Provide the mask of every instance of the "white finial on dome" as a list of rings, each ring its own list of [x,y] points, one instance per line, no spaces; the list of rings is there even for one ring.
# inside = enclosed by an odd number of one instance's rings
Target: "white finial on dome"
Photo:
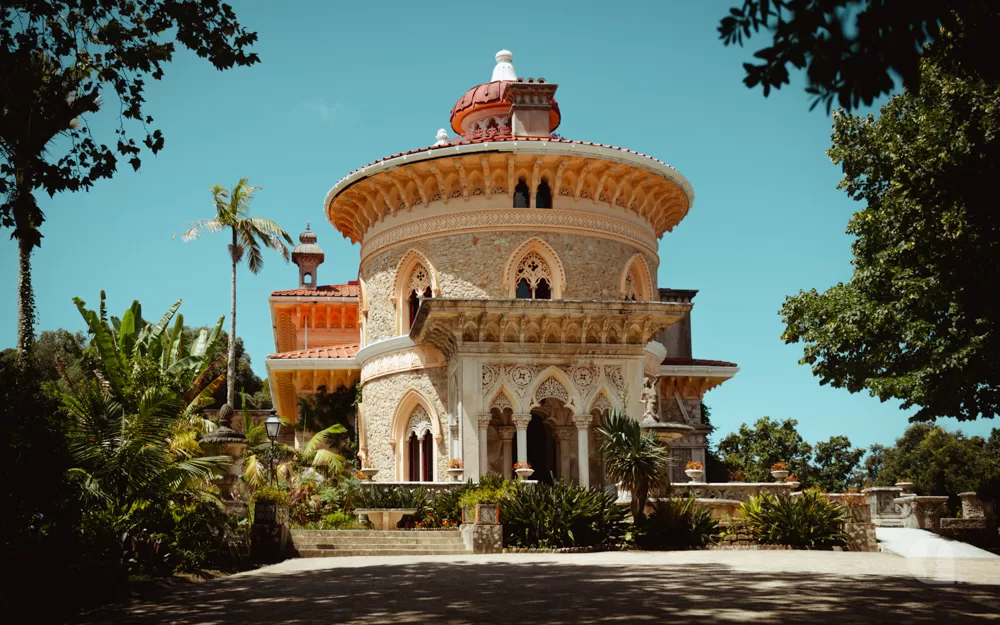
[[[491,81],[514,81],[518,79],[512,62],[513,58],[513,54],[507,50],[502,50],[496,53],[495,58],[497,64],[493,71]]]
[[[450,142],[448,132],[443,127],[437,131],[436,136],[436,142],[434,143],[434,147],[437,147],[449,145]]]

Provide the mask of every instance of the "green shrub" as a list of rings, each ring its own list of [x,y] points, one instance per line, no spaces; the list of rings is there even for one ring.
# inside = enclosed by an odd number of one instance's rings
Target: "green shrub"
[[[516,490],[516,482],[496,476],[484,476],[478,485],[469,488],[463,491],[459,498],[459,508],[469,508],[479,504],[498,504],[512,496]]]
[[[623,536],[626,510],[616,504],[617,494],[613,489],[604,490],[588,489],[559,480],[550,485],[540,484],[518,484],[513,487],[509,497],[499,500],[504,536],[504,544],[509,546],[561,548],[576,546],[590,546],[615,543]]]
[[[741,507],[742,513],[760,544],[784,545],[817,549],[827,549],[844,543],[845,539],[842,528],[846,516],[844,509],[821,496],[817,491],[809,490],[794,498],[787,496],[775,496],[766,492],[743,503]]]
[[[652,504],[653,512],[645,518],[637,521],[633,529],[633,540],[640,549],[680,549],[706,546],[719,532],[719,526],[709,509],[697,506],[694,497],[684,499],[680,498],[662,498]]]
[[[424,515],[428,506],[428,498],[427,493],[422,487],[412,490],[402,486],[384,487],[373,485],[359,485],[356,492],[352,494],[353,509],[416,509],[418,518]]]
[[[263,486],[255,490],[251,500],[251,504],[255,504],[258,502],[263,502],[274,503],[279,505],[288,506],[291,500],[289,492],[279,487],[267,486]]]
[[[461,486],[436,493],[430,503],[430,510],[428,515],[433,526],[440,526],[446,521],[450,524],[460,523],[462,518],[462,509],[461,500],[465,493],[475,489],[475,485],[471,481]]]
[[[193,499],[187,503],[172,505],[171,510],[174,525],[172,533],[172,551],[177,571],[194,572],[206,569],[237,570],[249,555],[249,524],[246,518],[228,514],[220,502],[202,499]]]

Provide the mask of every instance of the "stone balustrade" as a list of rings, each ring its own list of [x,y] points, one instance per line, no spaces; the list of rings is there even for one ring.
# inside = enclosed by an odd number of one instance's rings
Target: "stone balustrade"
[[[904,527],[910,528],[925,529],[936,532],[940,531],[940,521],[949,500],[948,496],[927,496],[907,495],[895,499],[894,503],[899,507],[904,520]]]
[[[763,492],[768,492],[775,495],[788,494],[793,490],[793,485],[788,483],[766,482],[736,482],[702,483],[686,482],[688,483],[675,483],[671,486],[675,493],[683,498],[692,496],[698,499],[733,500],[740,502],[748,501],[751,496],[756,496]]]

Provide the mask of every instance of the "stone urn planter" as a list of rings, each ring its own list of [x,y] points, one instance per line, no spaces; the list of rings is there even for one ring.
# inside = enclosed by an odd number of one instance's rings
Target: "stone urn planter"
[[[534,471],[533,469],[526,467],[521,467],[523,468],[518,468],[513,471],[517,474],[519,478],[524,479],[530,478],[533,475]]]
[[[362,468],[359,472],[361,473],[362,479],[369,480],[373,480],[374,476],[378,474],[379,470],[378,468],[371,467]]]
[[[457,482],[461,482],[463,477],[464,469],[459,467],[460,468],[449,468],[446,470],[452,481]]]
[[[394,530],[400,521],[405,516],[411,516],[417,513],[417,509],[404,509],[400,508],[396,509],[357,509],[356,512],[359,518],[359,522],[364,523],[366,520],[372,524],[373,529],[378,530]]]
[[[913,489],[914,485],[913,481],[900,481],[895,483],[895,486],[902,489],[903,494]]]
[[[772,470],[771,473],[772,477],[779,483],[784,483],[787,478],[790,472],[786,470]]]
[[[462,508],[462,522],[466,524],[489,525],[498,525],[500,522],[499,507],[497,504],[477,504],[473,506]]]
[[[704,470],[700,469],[687,469],[684,471],[692,483],[699,483],[703,482]]]

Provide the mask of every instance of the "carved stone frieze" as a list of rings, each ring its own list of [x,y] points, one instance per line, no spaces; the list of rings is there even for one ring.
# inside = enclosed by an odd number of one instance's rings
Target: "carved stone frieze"
[[[383,376],[411,370],[432,368],[446,366],[446,361],[444,355],[432,346],[401,349],[376,356],[365,361],[361,369],[361,383]]]

